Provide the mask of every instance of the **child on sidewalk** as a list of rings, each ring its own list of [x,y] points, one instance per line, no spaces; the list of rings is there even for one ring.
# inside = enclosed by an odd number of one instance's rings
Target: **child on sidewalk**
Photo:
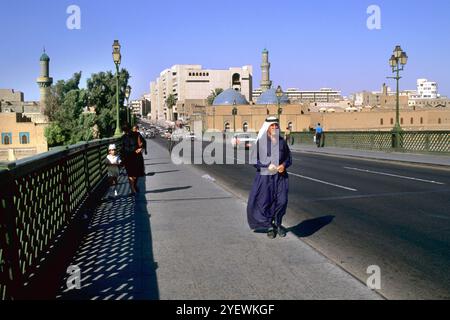
[[[111,144],[108,148],[108,154],[105,160],[106,166],[107,164],[107,169],[110,187],[113,187],[114,192],[114,196],[118,196],[117,188],[119,173],[119,168],[122,164],[122,162],[120,158],[116,153],[116,148],[115,144]]]

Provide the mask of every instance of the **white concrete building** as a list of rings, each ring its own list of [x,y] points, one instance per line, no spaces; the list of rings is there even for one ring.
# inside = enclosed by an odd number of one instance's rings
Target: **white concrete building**
[[[173,115],[171,120],[175,120],[184,117],[184,109],[185,103],[189,100],[193,100],[197,101],[206,99],[214,89],[219,88],[225,90],[231,88],[241,92],[249,102],[252,98],[252,86],[253,70],[252,66],[248,65],[241,67],[234,67],[227,70],[203,69],[201,65],[175,65],[168,69],[162,71],[157,79],[150,84],[151,107],[151,118],[154,120],[164,120],[170,117],[169,112]],[[177,105],[173,107],[172,112],[169,111],[166,105],[166,99],[172,93],[177,100]]]
[[[439,98],[437,82],[429,81],[426,79],[417,79],[417,94],[418,96],[414,98],[425,99],[434,99]]]

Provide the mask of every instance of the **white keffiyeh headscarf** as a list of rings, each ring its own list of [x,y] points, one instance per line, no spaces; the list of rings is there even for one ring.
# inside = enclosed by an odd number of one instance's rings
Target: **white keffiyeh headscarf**
[[[267,136],[267,132],[269,128],[272,124],[278,124],[279,126],[279,120],[275,117],[271,116],[273,117],[268,117],[263,124],[260,130],[259,131],[257,139],[258,139],[258,142],[262,137]]]

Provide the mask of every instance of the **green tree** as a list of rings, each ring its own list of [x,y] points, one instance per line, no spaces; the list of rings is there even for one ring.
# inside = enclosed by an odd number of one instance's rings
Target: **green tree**
[[[173,118],[173,106],[175,106],[177,102],[177,98],[172,94],[169,94],[169,95],[165,101],[167,107],[169,112],[169,120],[172,120]]]
[[[73,74],[72,78],[66,81],[62,80],[57,81],[57,83],[50,88],[50,94],[48,98],[47,103],[45,107],[44,114],[49,117],[50,122],[55,120],[56,115],[64,101],[67,94],[68,93],[73,90],[79,90],[79,85],[82,73],[80,72]]]
[[[44,133],[47,140],[48,145],[53,147],[63,145],[64,143],[68,138],[69,137],[65,136],[62,130],[58,125],[57,123],[51,123],[50,125],[45,128],[45,132]]]
[[[209,105],[213,105],[213,103],[216,97],[224,91],[222,88],[217,88],[213,90],[212,90],[210,95],[207,98],[207,104]]]
[[[115,75],[110,71],[93,74],[87,81],[87,89],[80,89],[79,87],[81,76],[81,72],[75,74],[67,81],[59,80],[55,85],[51,87],[49,99],[44,112],[52,123],[45,132],[49,146],[67,144],[72,144],[82,141],[88,141],[94,138],[93,128],[98,128],[100,138],[113,136],[116,124],[116,87],[117,85]],[[122,106],[125,98],[125,89],[128,84],[129,74],[127,70],[123,69],[119,72],[119,106]],[[124,108],[120,108],[122,124],[126,121],[126,116]],[[85,107],[94,107],[95,113],[84,112]]]
[[[116,124],[116,76],[110,71],[93,74],[87,81],[88,101],[88,105],[95,108],[97,119],[96,123],[98,124],[101,136],[102,137],[110,137],[114,135]],[[128,72],[125,68],[119,71],[119,103],[121,124],[126,123],[126,111],[123,107],[125,96],[125,89],[128,84],[128,81],[130,77]]]

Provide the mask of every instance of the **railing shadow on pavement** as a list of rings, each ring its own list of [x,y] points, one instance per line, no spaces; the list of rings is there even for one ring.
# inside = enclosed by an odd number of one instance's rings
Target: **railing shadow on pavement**
[[[147,209],[147,202],[145,198],[145,180],[141,178],[138,186],[141,191],[137,196],[127,195],[129,188],[126,184],[118,186],[120,193],[126,195],[113,198],[106,198],[99,205],[91,217],[88,229],[82,243],[71,264],[79,268],[80,272],[81,288],[79,289],[69,287],[72,281],[67,274],[61,282],[60,292],[56,299],[69,300],[155,300],[159,299],[159,293],[156,274],[157,264],[153,259],[152,238],[150,223],[150,215]],[[126,180],[125,176],[119,179]]]
[[[289,232],[291,232],[297,236],[297,237],[304,238],[311,236],[329,224],[334,220],[335,216],[327,215],[329,216],[325,216],[304,221],[295,226],[291,227],[286,230]]]

